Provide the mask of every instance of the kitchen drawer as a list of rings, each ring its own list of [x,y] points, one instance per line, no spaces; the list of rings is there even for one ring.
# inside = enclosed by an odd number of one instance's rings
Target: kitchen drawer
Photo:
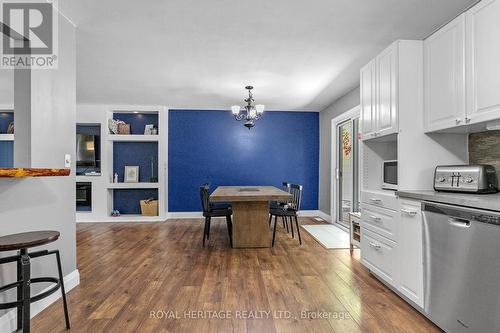
[[[361,199],[362,203],[370,204],[379,207],[389,209],[396,211],[400,209],[399,208],[398,199],[393,191],[388,191],[388,193],[373,191],[362,191],[361,195]]]
[[[398,241],[397,234],[397,227],[398,219],[400,215],[399,212],[383,208],[378,207],[373,205],[361,204],[361,220],[362,228],[366,228],[376,233],[396,242]]]
[[[362,263],[371,271],[391,285],[396,287],[396,279],[395,274],[396,270],[397,250],[397,244],[362,227],[361,232],[362,233],[361,240],[361,247]]]

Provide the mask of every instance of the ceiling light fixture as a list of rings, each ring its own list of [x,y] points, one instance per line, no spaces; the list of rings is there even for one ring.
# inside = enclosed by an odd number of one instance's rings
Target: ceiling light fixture
[[[245,120],[244,126],[250,129],[255,126],[255,121],[261,118],[265,108],[265,106],[261,104],[253,105],[254,101],[252,93],[253,86],[246,86],[245,89],[247,89],[249,94],[248,98],[243,100],[248,104],[243,107],[243,112],[241,107],[237,105],[233,105],[231,108],[232,113],[237,121]]]

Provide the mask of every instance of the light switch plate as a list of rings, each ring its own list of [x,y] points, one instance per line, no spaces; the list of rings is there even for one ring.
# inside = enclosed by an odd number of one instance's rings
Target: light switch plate
[[[70,168],[71,166],[71,155],[69,154],[65,154],[65,168]]]

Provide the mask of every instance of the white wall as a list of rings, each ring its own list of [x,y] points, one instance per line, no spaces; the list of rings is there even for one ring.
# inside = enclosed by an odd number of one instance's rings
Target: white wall
[[[33,167],[64,168],[64,153],[70,153],[74,160],[75,146],[76,84],[76,61],[75,28],[60,15],[59,20],[59,68],[54,70],[39,70],[34,73],[31,87],[32,105],[31,159]],[[54,243],[40,248],[57,248],[61,251],[63,272],[66,275],[76,270],[75,190],[75,169],[73,166],[70,177],[56,177],[13,179],[0,179],[0,235],[37,230],[58,230],[61,234],[60,239]],[[32,260],[32,276],[58,276],[54,256]],[[15,280],[16,270],[15,265],[0,265],[0,286]],[[0,324],[5,324],[4,311],[0,313]],[[0,254],[4,256],[15,254],[12,252]],[[0,298],[0,302],[5,301],[5,293]],[[0,332],[7,326],[0,326]]]

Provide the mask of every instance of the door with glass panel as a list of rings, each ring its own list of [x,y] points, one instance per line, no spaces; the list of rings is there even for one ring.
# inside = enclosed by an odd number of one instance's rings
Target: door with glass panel
[[[336,181],[337,194],[336,203],[336,214],[335,221],[343,226],[348,227],[349,219],[349,213],[359,211],[359,199],[360,195],[359,188],[359,147],[360,141],[358,137],[359,122],[359,118],[352,118],[337,125],[337,164],[336,168],[337,172]]]

